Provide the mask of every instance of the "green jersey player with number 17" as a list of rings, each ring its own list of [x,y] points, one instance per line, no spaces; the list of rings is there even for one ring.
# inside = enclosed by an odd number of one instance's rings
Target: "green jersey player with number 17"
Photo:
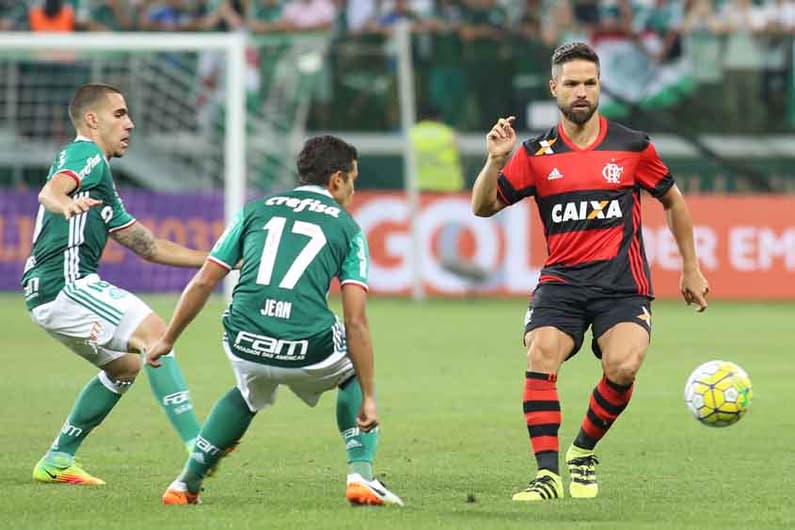
[[[378,417],[374,395],[372,342],[365,311],[369,254],[365,235],[344,208],[351,202],[358,173],[356,148],[337,138],[323,135],[308,140],[299,155],[297,165],[301,186],[291,191],[267,196],[246,204],[216,244],[206,262],[183,292],[165,334],[147,352],[147,361],[156,366],[200,310],[216,286],[236,264],[242,260],[241,274],[229,307],[223,317],[224,334],[222,344],[236,376],[237,385],[218,400],[197,438],[193,454],[189,457],[180,476],[168,487],[162,498],[164,504],[195,504],[207,471],[242,437],[257,412],[274,403],[277,388],[284,384],[310,407],[316,405],[322,393],[337,387],[337,423],[346,448],[349,465],[345,496],[351,504],[402,505],[402,501],[373,476],[372,463],[378,437]],[[335,276],[341,284],[344,325],[327,306],[327,292]]]
[[[49,450],[34,468],[33,479],[42,482],[99,485],[105,482],[87,473],[74,462],[75,454],[87,435],[103,421],[135,379],[141,367],[140,354],[144,346],[162,333],[166,324],[138,297],[101,279],[96,272],[109,236],[147,261],[182,267],[200,267],[207,254],[156,237],[127,212],[116,190],[110,170],[109,158],[124,156],[133,127],[124,98],[115,87],[91,83],[78,89],[69,105],[69,114],[79,136],[58,154],[39,196],[40,203],[34,231],[32,250],[21,281],[27,308],[33,320],[48,333],[75,353],[101,370],[82,390],[70,414]],[[172,353],[165,360],[161,369],[146,368],[152,391],[188,450],[192,449],[199,427],[187,387]]]

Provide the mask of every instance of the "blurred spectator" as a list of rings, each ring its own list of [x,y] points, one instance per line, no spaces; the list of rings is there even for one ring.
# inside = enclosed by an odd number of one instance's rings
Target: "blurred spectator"
[[[474,121],[476,127],[487,130],[498,117],[506,115],[510,112],[511,103],[508,97],[511,90],[510,64],[508,57],[504,54],[507,34],[507,17],[504,9],[497,4],[496,0],[465,0],[463,4],[464,8],[464,23],[460,32],[464,47],[464,52],[466,59],[468,95],[471,99],[470,108],[476,117]]]
[[[718,82],[722,78],[721,57],[721,44],[719,39],[716,35],[718,31],[718,23],[714,9],[713,0],[689,0],[685,7],[685,15],[682,25],[684,52],[693,68],[694,77],[697,82],[713,83]]]
[[[462,111],[466,105],[466,76],[461,64],[462,45],[459,33],[463,22],[463,12],[458,0],[436,0],[432,14],[427,20],[425,26],[431,36],[431,59],[429,67],[427,91],[431,107],[438,109],[443,121],[456,127],[462,126],[466,115]]]
[[[564,0],[560,0],[553,3],[552,7],[549,8],[549,15],[544,23],[543,34],[544,41],[551,46],[554,46],[568,42],[588,41],[590,37],[589,30],[579,23],[575,15],[570,1]]]
[[[284,6],[282,16],[285,24],[289,30],[296,31],[310,31],[331,30],[335,21],[336,11],[334,3],[330,0],[289,0]]]
[[[128,31],[136,29],[136,19],[133,8],[127,0],[99,0],[90,3],[88,7],[88,28],[93,31]]]
[[[795,33],[795,1],[789,0],[776,0],[767,6],[765,10],[767,41],[761,99],[766,103],[767,119],[768,127],[779,129],[786,127],[785,119],[787,115],[791,86],[789,80],[791,75],[793,46],[792,38]]]
[[[527,39],[538,39],[542,37],[542,19],[543,11],[542,0],[525,0],[523,7],[516,24],[516,31],[523,37]]]
[[[647,84],[651,79],[652,69],[648,58],[638,45],[632,27],[633,10],[628,0],[618,0],[613,2],[606,2],[599,7],[597,20],[593,27],[591,40],[603,66],[601,70],[602,91],[600,95],[600,112],[609,118],[625,118],[630,112],[630,104],[638,102],[643,98]]]
[[[27,16],[25,4],[16,0],[0,0],[0,31],[8,31],[28,29]]]
[[[420,20],[418,14],[411,8],[409,0],[396,0],[387,6],[382,6],[381,14],[367,26],[368,31],[390,35],[392,32],[393,26],[401,20],[407,20],[414,23]]]
[[[186,0],[155,0],[142,9],[139,24],[140,29],[148,31],[184,31],[197,29],[201,26],[199,14],[195,10]]]
[[[521,53],[512,53],[512,113],[516,115],[515,128],[524,129],[537,124],[529,124],[528,119],[534,101],[539,101],[543,105],[548,105],[549,97],[548,81],[550,76],[549,67],[549,58],[554,48],[550,43],[554,43],[552,32],[545,28],[543,17],[545,12],[542,0],[525,0],[511,37],[511,50],[521,50]]]
[[[281,0],[248,0],[246,8],[246,22],[249,30],[255,33],[269,33],[287,30],[287,26],[283,19],[282,14],[283,8]]]
[[[28,25],[31,31],[38,32],[73,32],[78,28],[78,24],[75,11],[72,5],[64,0],[45,0],[42,4],[31,6],[28,11]]]
[[[419,119],[408,133],[416,156],[416,176],[418,189],[425,194],[452,194],[464,190],[464,179],[461,159],[454,129],[441,121],[441,114],[431,106],[420,109]],[[438,242],[440,263],[449,272],[474,283],[485,280],[487,273],[460,254],[459,239],[465,228],[457,221],[448,221],[443,224],[440,230]]]
[[[76,56],[74,52],[55,49],[35,54],[34,60],[20,66],[20,103],[19,112],[21,134],[36,138],[54,138],[61,141],[66,139],[71,133],[67,128],[66,106],[73,91],[73,86],[82,84],[88,81],[88,70],[86,65],[75,62]],[[79,22],[73,6],[65,0],[46,0],[40,4],[31,6],[27,12],[27,26],[32,32],[51,33],[71,33],[86,26]]]
[[[636,11],[635,26],[641,45],[652,61],[652,71],[641,103],[649,108],[660,107],[666,108],[677,104],[692,92],[694,83],[683,50],[683,41],[682,30],[684,15],[684,7],[683,3],[664,0],[657,0],[650,8]]]
[[[570,0],[573,17],[576,23],[583,28],[586,33],[590,32],[598,26],[601,20],[600,13],[600,0]],[[609,8],[610,3],[605,2]]]
[[[345,27],[346,31],[353,34],[357,34],[363,31],[370,25],[375,22],[378,13],[376,4],[376,0],[347,0],[345,7]]]
[[[420,109],[419,119],[409,132],[410,137],[416,156],[417,186],[422,191],[429,191],[449,193],[464,190],[463,172],[454,129],[442,121],[440,112],[431,106]]]
[[[761,75],[764,65],[764,50],[762,37],[768,28],[764,9],[753,4],[752,0],[728,0],[718,14],[717,30],[726,37],[723,64],[726,79],[723,85],[722,98],[724,105],[724,124],[734,131],[751,132],[761,132],[765,111],[761,98]]]
[[[245,25],[245,8],[243,0],[210,0],[206,3],[205,12],[199,21],[197,27],[201,29],[217,31],[236,31],[244,29]]]

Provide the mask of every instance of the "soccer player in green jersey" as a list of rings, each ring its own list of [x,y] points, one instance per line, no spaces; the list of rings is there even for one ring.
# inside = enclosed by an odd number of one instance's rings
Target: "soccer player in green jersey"
[[[101,423],[135,379],[142,365],[140,352],[166,329],[164,322],[138,297],[101,279],[96,272],[109,235],[147,261],[182,267],[200,267],[207,254],[153,236],[152,232],[128,214],[116,190],[109,166],[109,159],[125,155],[133,127],[123,95],[117,89],[107,85],[89,84],[78,89],[69,105],[69,114],[77,132],[77,138],[59,152],[40,193],[31,254],[27,261],[22,279],[27,309],[36,323],[72,351],[101,370],[82,390],[70,414],[49,450],[34,468],[33,478],[40,482],[100,485],[105,482],[87,473],[75,463],[75,454],[89,433]],[[173,354],[168,352],[159,370],[146,366],[152,391],[188,450],[192,449],[199,427],[188,390]]]
[[[369,253],[365,235],[345,209],[352,199],[357,172],[357,149],[336,137],[322,136],[308,139],[297,159],[300,187],[249,202],[237,215],[211,251],[210,256],[182,294],[165,334],[147,350],[147,362],[157,365],[201,309],[216,286],[236,264],[242,260],[241,274],[228,309],[224,314],[222,346],[231,363],[238,384],[218,400],[198,436],[195,447],[178,478],[168,488],[162,498],[164,504],[195,504],[207,471],[243,436],[256,412],[274,403],[278,386],[285,385],[309,406],[315,406],[322,393],[337,387],[337,423],[346,448],[349,465],[345,498],[353,504],[402,505],[402,501],[373,476],[372,463],[377,441],[378,416],[374,394],[373,349],[365,310]],[[335,276],[341,283],[344,326],[327,306],[327,292]]]

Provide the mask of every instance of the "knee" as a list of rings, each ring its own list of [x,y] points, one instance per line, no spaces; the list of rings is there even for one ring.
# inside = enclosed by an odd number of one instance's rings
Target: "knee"
[[[133,384],[141,368],[141,364],[139,360],[137,363],[125,363],[125,367],[117,367],[112,372],[108,371],[103,371],[99,373],[99,378],[103,385],[111,391],[117,394],[124,394]]]
[[[548,335],[537,335],[530,340],[527,355],[528,366],[532,371],[556,372],[561,362],[561,356],[560,352],[561,348],[560,341],[555,338]]]
[[[111,367],[102,372],[113,385],[123,392],[132,385],[142,368],[142,364],[138,355],[128,355],[123,358],[123,362],[117,362]]]
[[[620,385],[629,385],[634,381],[641,366],[644,356],[644,352],[640,351],[626,356],[619,361],[605,364],[604,368],[605,374],[610,381]]]

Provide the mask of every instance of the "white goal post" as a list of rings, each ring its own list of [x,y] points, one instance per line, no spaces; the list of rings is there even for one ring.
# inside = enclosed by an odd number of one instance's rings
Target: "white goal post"
[[[232,217],[245,203],[246,191],[246,124],[245,103],[246,99],[245,60],[246,37],[238,33],[159,33],[155,32],[115,33],[78,33],[68,34],[46,33],[0,32],[0,50],[21,52],[83,51],[110,52],[115,51],[138,52],[189,52],[216,51],[224,53],[226,86],[224,91],[225,105],[225,130],[223,151],[224,193],[224,215],[228,225]],[[225,286],[225,291],[229,294],[236,279],[230,277]]]

